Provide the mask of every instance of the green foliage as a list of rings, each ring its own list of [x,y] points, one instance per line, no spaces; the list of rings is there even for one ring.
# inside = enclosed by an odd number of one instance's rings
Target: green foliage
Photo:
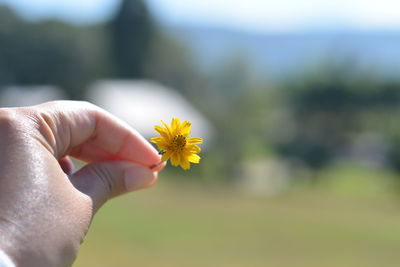
[[[313,75],[304,77],[287,84],[284,92],[287,98],[287,105],[293,115],[293,125],[294,131],[291,139],[279,144],[278,149],[284,156],[301,158],[311,166],[317,168],[324,167],[340,156],[346,156],[356,138],[364,133],[371,132],[380,136],[386,141],[391,143],[393,138],[400,135],[399,128],[390,127],[390,121],[388,115],[398,113],[398,109],[400,89],[400,84],[396,82],[384,82],[365,73],[358,73],[343,66],[339,66],[341,71],[327,67],[322,72],[318,72]]]
[[[114,63],[115,73],[116,77],[121,78],[142,78],[144,74],[144,66],[148,56],[149,48],[151,46],[155,31],[152,20],[146,5],[142,0],[123,0],[117,14],[108,26],[110,33],[112,59]]]
[[[0,24],[0,84],[18,84],[22,85],[29,84],[53,84],[58,85],[63,88],[68,89],[71,97],[80,97],[84,86],[89,79],[90,73],[87,59],[84,51],[75,37],[74,33],[79,31],[79,29],[57,22],[51,22],[32,24],[23,21],[18,18],[9,10],[1,7]]]
[[[52,84],[57,85],[64,89],[70,98],[79,99],[84,97],[84,91],[91,81],[101,78],[144,78],[156,80],[179,90],[185,95],[195,99],[197,74],[189,57],[185,52],[185,48],[169,36],[162,33],[154,23],[145,3],[140,0],[127,0],[122,2],[119,10],[115,16],[109,23],[92,26],[80,27],[73,26],[57,21],[50,21],[35,23],[31,23],[24,21],[15,15],[10,9],[0,6],[0,86],[11,84],[25,85],[44,84]]]
[[[172,37],[164,33],[160,29],[155,34],[149,48],[148,56],[144,64],[144,77],[158,81],[163,84],[177,90],[185,96],[195,102],[201,97],[201,90],[204,86],[201,75],[198,73],[186,48]]]

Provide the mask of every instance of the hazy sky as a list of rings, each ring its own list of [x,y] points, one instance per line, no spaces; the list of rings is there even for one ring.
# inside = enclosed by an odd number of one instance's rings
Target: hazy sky
[[[400,30],[400,0],[239,0],[147,0],[152,10],[161,21],[176,24],[196,24],[212,26],[222,26],[238,28],[251,31],[270,32],[289,32],[307,30],[342,29],[377,30]],[[0,0],[0,3],[6,3],[18,9],[20,13],[29,18],[40,18],[57,17],[77,23],[88,23],[100,21],[109,17],[115,10],[120,0]]]

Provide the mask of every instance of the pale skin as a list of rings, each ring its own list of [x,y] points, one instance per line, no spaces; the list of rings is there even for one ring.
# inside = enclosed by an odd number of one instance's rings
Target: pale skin
[[[150,187],[156,182],[158,173],[166,164],[159,164],[160,158],[157,152],[141,135],[124,123],[105,111],[87,102],[65,101],[56,101],[29,107],[0,109],[0,248],[8,254],[17,266],[70,266],[76,257],[80,246],[88,230],[91,220],[98,209],[110,198],[132,191]],[[69,155],[88,163],[85,167],[74,173]]]

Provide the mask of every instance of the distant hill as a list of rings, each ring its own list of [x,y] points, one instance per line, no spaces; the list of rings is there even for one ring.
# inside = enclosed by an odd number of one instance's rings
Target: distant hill
[[[253,34],[233,30],[193,27],[175,27],[167,30],[189,47],[193,57],[202,69],[213,71],[226,59],[238,53],[248,58],[248,62],[263,74],[273,78],[283,78],[289,74],[293,74],[316,65],[316,63],[327,62],[334,60],[345,60],[345,62],[352,62],[364,70],[372,71],[381,76],[400,77],[400,32],[344,32],[287,34]]]

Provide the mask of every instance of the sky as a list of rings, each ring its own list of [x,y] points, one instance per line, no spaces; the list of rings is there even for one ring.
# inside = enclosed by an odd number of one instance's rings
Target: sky
[[[351,30],[374,31],[378,30],[391,31],[400,30],[400,0],[245,0],[148,0],[151,10],[160,22],[175,25],[199,25],[231,28],[254,32],[298,32],[312,30]],[[90,24],[106,20],[112,16],[119,4],[119,0],[81,0],[77,1],[67,0],[0,0],[0,4],[4,3],[15,8],[24,17],[32,20],[56,17],[77,24]]]

